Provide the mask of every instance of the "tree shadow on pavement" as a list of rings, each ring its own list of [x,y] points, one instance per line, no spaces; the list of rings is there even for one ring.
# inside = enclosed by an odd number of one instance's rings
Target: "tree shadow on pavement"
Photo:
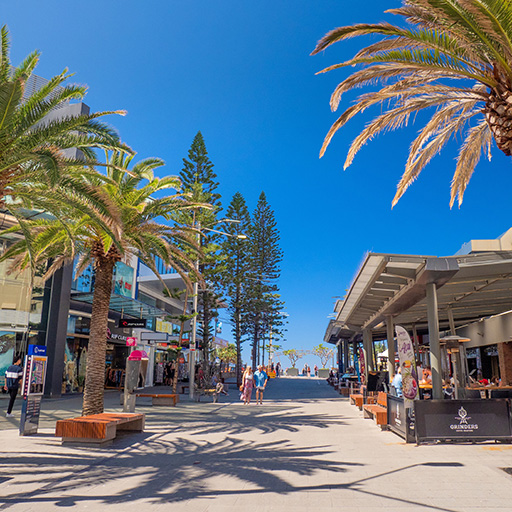
[[[280,476],[279,472],[308,476],[318,472],[342,473],[349,467],[357,464],[327,459],[336,452],[323,445],[300,450],[286,440],[267,442],[259,442],[226,437],[221,442],[199,441],[183,438],[173,438],[167,433],[156,435],[132,447],[99,458],[92,453],[73,450],[58,454],[48,452],[39,454],[27,453],[0,459],[0,470],[8,470],[15,480],[9,489],[19,489],[0,499],[3,510],[14,504],[36,505],[43,503],[53,503],[57,506],[73,506],[81,502],[100,504],[121,504],[143,499],[156,504],[180,502],[200,497],[213,497],[217,494],[236,494],[243,488],[253,488],[255,492],[293,493],[297,488]],[[219,477],[223,480],[222,489],[214,489]],[[22,489],[33,489],[30,493]]]
[[[198,435],[220,433],[231,435],[253,432],[257,434],[262,433],[267,434],[282,431],[293,433],[305,427],[319,428],[324,429],[336,425],[340,426],[344,424],[342,416],[314,414],[304,414],[298,407],[284,406],[260,407],[233,407],[226,404],[209,410],[199,414],[195,411],[180,409],[179,414],[175,413],[174,417],[180,423],[174,423],[167,412],[152,411],[146,415],[148,425],[165,426],[169,431],[177,434],[182,432],[191,433]]]

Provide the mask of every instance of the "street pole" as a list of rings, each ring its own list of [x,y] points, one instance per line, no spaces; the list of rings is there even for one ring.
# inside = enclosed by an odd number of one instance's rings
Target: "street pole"
[[[272,329],[270,330],[269,341],[269,367],[272,363],[273,361],[273,357],[272,338]]]
[[[196,259],[195,266],[196,274],[193,289],[193,308],[192,329],[192,335],[189,350],[189,395],[192,400],[194,399],[195,366],[196,335],[197,329],[197,319],[198,297],[198,287],[197,274],[199,270],[199,259]],[[197,236],[198,246],[200,243],[200,222],[198,222],[198,232]]]

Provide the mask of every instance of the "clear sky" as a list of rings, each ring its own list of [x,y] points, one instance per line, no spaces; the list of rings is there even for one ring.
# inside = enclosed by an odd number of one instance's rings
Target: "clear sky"
[[[329,93],[353,68],[316,76],[315,71],[349,58],[364,42],[357,39],[335,46],[317,57],[309,56],[319,38],[334,27],[359,22],[396,21],[382,11],[400,4],[399,0],[367,0],[359,3],[346,0],[257,0],[164,0],[145,2],[130,0],[90,0],[85,3],[52,0],[16,2],[1,0],[1,24],[7,24],[11,32],[13,63],[17,64],[34,48],[43,52],[36,74],[50,78],[67,66],[75,74],[74,81],[90,86],[86,101],[93,110],[127,109],[128,116],[110,120],[140,157],[159,156],[167,162],[166,174],[178,174],[196,131],[201,130],[217,174],[225,206],[237,190],[244,195],[252,212],[262,189],[275,212],[284,252],[280,285],[290,317],[285,347],[308,349],[321,342],[336,296],[344,295],[366,251],[450,256],[468,239],[497,237],[512,225],[510,161],[494,147],[492,164],[482,159],[469,186],[462,207],[449,210],[449,187],[457,155],[455,143],[433,160],[393,210],[389,207],[406,160],[407,150],[421,123],[380,137],[360,151],[352,166],[343,173],[342,166],[349,145],[360,129],[378,110],[357,117],[335,137],[323,160],[317,157],[324,136],[336,116],[329,108]],[[349,93],[341,105],[346,108],[357,96]],[[311,366],[319,360],[309,358]]]

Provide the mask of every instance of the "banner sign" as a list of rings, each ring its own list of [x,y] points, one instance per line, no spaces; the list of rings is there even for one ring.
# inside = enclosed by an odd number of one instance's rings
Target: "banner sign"
[[[418,393],[419,389],[417,372],[416,368],[414,347],[410,337],[407,331],[402,326],[396,325],[395,328],[397,339],[397,349],[399,357],[402,379],[402,392],[405,400],[404,403],[406,409],[412,408],[412,401],[418,398]]]
[[[366,368],[365,357],[363,348],[359,348],[359,360],[360,376],[361,382],[362,384],[366,384]]]
[[[146,326],[147,320],[145,319],[125,319],[121,318],[118,323],[118,327],[121,328],[145,328]]]
[[[476,399],[474,400],[419,400],[414,403],[416,422],[416,432],[417,442],[437,440],[481,440],[512,440],[512,435],[510,417],[510,402],[505,399],[490,399],[484,400]]]

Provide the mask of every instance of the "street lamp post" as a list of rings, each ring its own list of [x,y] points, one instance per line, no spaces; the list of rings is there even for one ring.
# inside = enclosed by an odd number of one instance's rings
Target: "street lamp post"
[[[197,332],[197,319],[198,297],[198,285],[197,274],[193,288],[193,306],[192,329],[192,334],[189,349],[189,397],[194,400],[195,367],[196,334]],[[197,227],[197,240],[199,246],[200,240],[201,226],[199,221]],[[199,273],[199,260],[197,257],[195,264],[196,273]]]
[[[189,397],[194,400],[195,364],[196,357],[195,356],[196,347],[197,329],[198,290],[198,282],[196,277],[193,288],[193,305],[192,332],[189,350]],[[247,239],[247,236],[242,234],[238,235],[231,235],[231,234],[205,227],[201,227],[201,223],[197,222],[196,228],[197,232],[197,241],[199,246],[202,231],[209,231],[231,237],[241,239]],[[240,223],[240,220],[230,219],[223,219],[218,222],[225,222]],[[199,272],[199,258],[197,258],[195,264],[195,268],[197,275]]]

